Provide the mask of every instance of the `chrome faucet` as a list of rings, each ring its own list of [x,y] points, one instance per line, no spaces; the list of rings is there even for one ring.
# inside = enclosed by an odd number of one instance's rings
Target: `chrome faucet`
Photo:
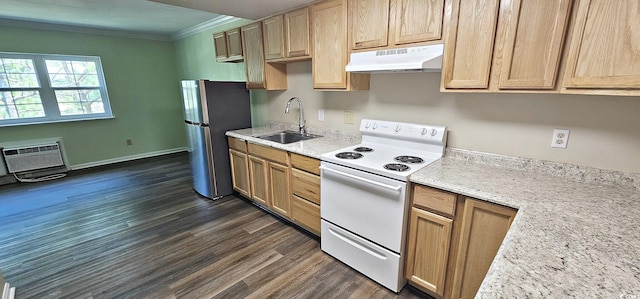
[[[289,113],[290,105],[293,100],[297,100],[297,101],[299,105],[299,133],[305,135],[306,133],[306,122],[304,118],[303,110],[303,106],[301,101],[300,99],[296,97],[292,97],[292,98],[288,100],[287,105],[286,103],[285,113]]]

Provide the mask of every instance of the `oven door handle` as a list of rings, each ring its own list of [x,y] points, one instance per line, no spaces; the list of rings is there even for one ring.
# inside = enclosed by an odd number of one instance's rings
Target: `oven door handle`
[[[335,173],[335,174],[347,177],[352,179],[370,184],[383,188],[398,192],[402,189],[402,186],[394,186],[382,183],[377,182],[369,179],[359,177],[355,175],[350,174],[340,171],[335,170],[322,166],[318,167],[324,171]]]

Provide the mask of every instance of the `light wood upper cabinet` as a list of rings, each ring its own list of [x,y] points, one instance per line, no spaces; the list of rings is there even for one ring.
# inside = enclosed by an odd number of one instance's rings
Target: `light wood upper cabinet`
[[[369,89],[369,75],[346,73],[345,68],[349,53],[348,46],[347,19],[347,7],[346,0],[328,0],[313,5],[312,9],[311,18],[313,23],[312,30],[313,50],[312,69],[313,87],[317,89],[350,90],[365,90]]]
[[[351,49],[356,50],[372,48],[391,47],[407,44],[441,40],[445,0],[349,0],[350,27],[351,33]]]
[[[389,5],[390,0],[349,0],[349,6],[352,34],[351,49],[360,49],[386,46],[388,38]]]
[[[579,0],[577,4],[576,19],[568,54],[566,72],[563,84],[565,88],[580,89],[584,88],[599,89],[636,89],[636,96],[640,87],[640,23],[638,19],[640,8],[640,2],[636,0]]]
[[[506,207],[470,198],[465,198],[463,211],[461,219],[455,219],[461,223],[460,237],[458,241],[451,298],[474,298],[516,214],[516,210]]]
[[[224,32],[219,32],[221,33],[216,33],[212,36],[214,36],[214,46],[216,54],[216,60],[219,62],[225,61],[228,57],[226,40],[226,36]]]
[[[556,87],[556,80],[567,26],[570,14],[571,0],[543,1],[511,0],[510,18],[517,21],[509,21],[504,42],[502,64],[499,81],[499,89],[552,89]]]
[[[263,20],[265,56],[267,61],[284,63],[292,61],[297,61],[310,59],[311,48],[310,37],[309,6],[305,8],[289,12],[285,14],[272,17]]]
[[[413,207],[410,213],[410,221],[408,243],[406,270],[406,276],[408,280],[424,289],[440,296],[444,296],[444,289],[449,252],[453,220],[424,210]]]
[[[262,21],[263,26],[264,38],[264,43],[265,59],[268,60],[279,59],[284,58],[284,44],[283,40],[284,34],[284,28],[283,15],[278,15],[273,17],[268,18]]]
[[[241,39],[240,32],[240,28],[236,28],[224,32],[214,33],[214,44],[216,55],[216,60],[219,62],[235,62],[243,60],[242,44]]]
[[[389,26],[392,31],[393,44],[398,45],[421,42],[441,40],[443,24],[445,0],[391,0],[391,10]]]
[[[240,28],[235,28],[225,32],[227,48],[228,60],[238,61],[243,59],[242,42]]]
[[[556,84],[565,36],[571,11],[571,0],[554,0],[542,1],[520,0],[454,0],[452,8],[452,13],[445,48],[442,82],[443,89],[474,89],[479,91],[522,90],[559,90]]]
[[[447,39],[445,43],[445,50],[442,73],[443,84],[445,88],[487,88],[489,83],[489,74],[491,67],[500,0],[453,0],[452,12]]]
[[[298,57],[306,57],[310,58],[311,51],[310,32],[310,19],[309,6],[301,9],[290,12],[284,14],[285,49],[285,56],[289,58]]]
[[[247,88],[252,89],[282,90],[287,88],[286,65],[274,64],[270,64],[265,62],[263,45],[262,22],[257,22],[241,27],[242,37],[242,44],[244,56],[246,72]]]

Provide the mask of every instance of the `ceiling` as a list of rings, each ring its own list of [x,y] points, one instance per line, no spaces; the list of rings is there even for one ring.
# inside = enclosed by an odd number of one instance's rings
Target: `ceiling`
[[[0,0],[0,24],[30,27],[47,28],[47,24],[56,24],[48,27],[54,29],[60,26],[86,28],[160,37],[170,37],[203,24],[232,20],[231,16],[247,19],[257,19],[292,8],[303,6],[314,1],[309,0],[152,0],[157,2],[142,0]],[[175,5],[164,4],[170,3]]]

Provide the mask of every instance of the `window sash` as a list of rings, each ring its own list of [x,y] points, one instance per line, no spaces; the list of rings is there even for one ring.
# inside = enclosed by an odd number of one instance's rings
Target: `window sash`
[[[7,126],[28,124],[58,122],[109,118],[113,117],[108,96],[106,84],[102,68],[100,57],[92,56],[58,55],[21,53],[14,53],[0,52],[0,58],[19,59],[29,59],[33,61],[35,71],[40,87],[21,87],[17,88],[5,87],[0,87],[0,92],[27,91],[38,91],[40,96],[45,115],[44,117],[22,118],[0,120],[0,126]],[[46,60],[54,60],[92,62],[95,63],[96,71],[98,79],[98,86],[87,86],[75,87],[71,86],[57,87],[52,87],[48,70],[46,64]],[[61,112],[59,103],[56,97],[56,91],[77,91],[95,90],[99,91],[102,102],[101,108],[105,111],[101,113],[63,115],[66,113]]]

